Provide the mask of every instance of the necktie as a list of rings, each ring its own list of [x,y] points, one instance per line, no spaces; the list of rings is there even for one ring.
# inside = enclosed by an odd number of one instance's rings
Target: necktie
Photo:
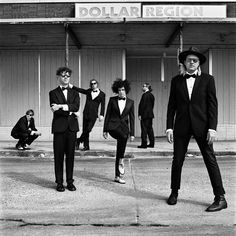
[[[126,98],[124,98],[118,97],[118,100],[126,100]]]
[[[189,75],[191,74],[185,74],[184,78],[187,79],[189,79],[191,77],[196,78],[196,74]]]
[[[94,90],[91,92],[98,92],[98,90]]]
[[[68,90],[68,87],[62,87],[62,91],[67,90]]]

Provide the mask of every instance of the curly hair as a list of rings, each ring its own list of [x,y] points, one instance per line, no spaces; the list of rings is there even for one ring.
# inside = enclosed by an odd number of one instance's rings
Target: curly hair
[[[124,87],[126,92],[126,94],[128,94],[130,90],[130,84],[127,80],[123,80],[119,78],[117,78],[113,83],[111,89],[112,87],[112,91],[117,94],[118,93],[118,89]]]

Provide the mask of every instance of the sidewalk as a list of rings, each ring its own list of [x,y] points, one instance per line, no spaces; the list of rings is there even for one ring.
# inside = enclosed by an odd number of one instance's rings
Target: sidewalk
[[[53,151],[52,142],[36,141],[31,145],[29,150],[20,151],[15,148],[16,141],[0,141],[0,155],[5,157],[12,156],[22,156],[48,158],[53,158]],[[140,158],[155,157],[172,157],[173,153],[173,145],[168,143],[165,138],[156,138],[155,148],[141,149],[137,148],[138,145],[140,145],[140,138],[136,138],[134,142],[128,141],[126,150],[126,154],[130,157],[134,156]],[[75,150],[75,157],[83,157],[87,156],[94,157],[114,157],[116,148],[116,141],[111,139],[112,140],[90,141],[90,151]],[[230,141],[216,141],[214,144],[214,149],[217,156],[236,155],[236,140]],[[190,156],[199,156],[201,155],[198,147],[194,139],[189,143],[188,154]],[[79,147],[82,148],[82,145]]]

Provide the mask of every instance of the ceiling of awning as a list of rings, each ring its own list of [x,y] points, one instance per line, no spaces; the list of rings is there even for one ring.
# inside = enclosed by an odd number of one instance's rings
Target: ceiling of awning
[[[136,23],[132,22],[120,23],[72,23],[69,24],[70,32],[72,32],[81,46],[81,49],[86,48],[121,48],[126,49],[128,55],[161,55],[164,51],[168,54],[175,54],[180,42],[178,29],[181,24],[177,22],[165,23],[142,22]],[[65,24],[43,23],[37,23],[25,24],[0,24],[0,48],[3,49],[65,49]],[[205,51],[211,48],[231,48],[236,46],[236,29],[235,24],[229,23],[219,24],[221,23],[184,23],[182,27],[183,45],[185,49],[193,45],[198,47],[201,51]],[[75,42],[70,36],[69,45],[71,49],[77,49]]]

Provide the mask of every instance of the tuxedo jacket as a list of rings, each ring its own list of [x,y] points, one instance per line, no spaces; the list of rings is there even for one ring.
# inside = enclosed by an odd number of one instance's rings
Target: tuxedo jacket
[[[118,130],[123,132],[126,136],[131,135],[129,136],[134,136],[134,101],[128,98],[126,98],[126,105],[121,115],[118,104],[118,96],[114,96],[116,97],[111,97],[108,104],[105,118],[104,123],[104,127],[103,132],[108,132],[114,130]]]
[[[50,107],[53,103],[58,104],[67,104],[69,108],[69,111],[63,111],[62,109],[56,110],[58,111],[53,112],[52,129],[52,133],[59,133],[64,132],[69,128],[70,131],[74,131],[75,132],[79,131],[78,121],[76,116],[72,113],[70,116],[70,112],[76,112],[79,110],[80,104],[80,98],[78,93],[71,89],[70,88],[68,89],[67,100],[66,99],[64,95],[59,85],[57,88],[49,92]]]
[[[138,108],[138,115],[141,116],[142,119],[153,118],[154,118],[154,114],[153,111],[155,99],[153,95],[150,91],[148,91],[144,93],[143,94],[140,101]]]
[[[73,88],[72,89],[78,92],[86,95],[86,101],[85,106],[83,112],[84,117],[93,119],[95,115],[96,119],[98,116],[98,109],[100,104],[101,104],[100,115],[103,116],[104,116],[105,108],[105,94],[104,92],[100,90],[100,92],[98,96],[94,99],[93,100],[91,95],[92,89],[84,89],[73,86]]]
[[[182,75],[178,75],[172,79],[169,99],[167,113],[167,129],[173,129],[175,135],[180,136],[188,134],[191,131],[195,135],[200,136],[198,137],[206,136],[208,129],[216,130],[217,126],[218,105],[216,96],[216,92],[214,78],[208,74],[202,73],[201,76],[196,77],[191,97],[191,99],[189,99],[186,80]]]
[[[30,135],[31,131],[37,131],[36,127],[35,126],[34,118],[33,117],[30,119],[29,126],[28,123],[26,116],[26,115],[22,117],[18,120],[18,121],[13,128],[11,132],[11,136],[14,137],[14,136],[18,136],[18,134],[26,134]]]

